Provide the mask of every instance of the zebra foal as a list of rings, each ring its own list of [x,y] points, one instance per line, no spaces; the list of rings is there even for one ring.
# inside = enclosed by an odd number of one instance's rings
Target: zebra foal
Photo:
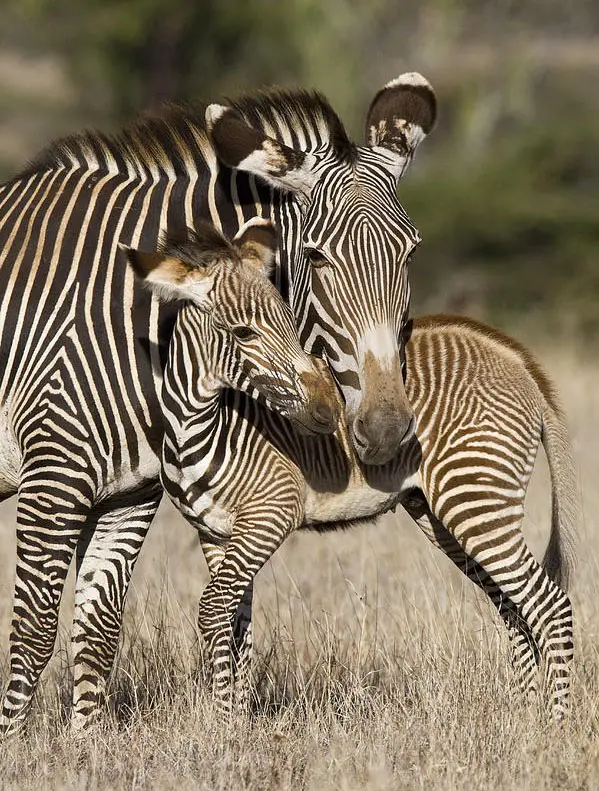
[[[560,722],[567,713],[573,648],[571,603],[566,591],[574,568],[576,534],[579,517],[578,483],[566,421],[553,385],[528,350],[508,336],[480,323],[460,316],[425,316],[406,324],[406,391],[418,418],[417,440],[398,458],[405,472],[400,502],[428,538],[488,595],[508,628],[513,668],[521,688],[529,696],[536,693],[537,670],[541,659],[545,662],[544,686],[553,717]],[[521,529],[526,491],[541,442],[548,461],[552,495],[550,539],[541,565],[536,561],[527,546]]]
[[[133,271],[165,301],[186,300],[178,314],[169,349],[169,363],[164,373],[163,406],[166,415],[177,415],[176,431],[166,431],[163,447],[163,479],[175,504],[188,519],[202,513],[202,536],[218,548],[230,538],[232,532],[242,530],[243,511],[233,515],[220,505],[221,492],[237,486],[251,489],[256,476],[260,476],[260,459],[251,454],[252,447],[238,430],[240,422],[227,423],[227,387],[255,394],[303,433],[332,433],[338,424],[341,406],[335,385],[325,369],[301,348],[292,312],[267,278],[276,250],[276,233],[271,223],[257,218],[246,223],[231,244],[212,226],[205,222],[194,232],[188,230],[186,238],[169,238],[156,254],[123,248]],[[227,690],[230,685],[230,628],[237,604],[231,610],[239,575],[237,560],[230,552],[203,597],[214,602],[214,624],[204,630],[213,662],[216,690]],[[172,481],[187,491],[192,487],[199,497],[179,500]],[[235,573],[226,574],[230,563]]]
[[[170,356],[164,387],[166,431],[161,479],[169,496],[198,532],[212,578],[200,601],[199,626],[211,646],[220,639],[219,656],[213,655],[217,698],[226,710],[233,704],[233,678],[241,685],[240,706],[245,703],[247,669],[250,660],[252,583],[255,574],[289,534],[302,526],[325,530],[362,522],[402,504],[432,542],[488,595],[509,629],[514,668],[523,689],[533,692],[539,659],[545,660],[545,687],[554,719],[563,720],[568,704],[570,663],[573,655],[571,603],[565,590],[572,565],[572,549],[577,517],[576,480],[566,425],[551,384],[529,353],[512,339],[482,324],[457,317],[432,316],[409,322],[410,333],[406,345],[406,392],[417,418],[417,431],[392,462],[376,467],[362,464],[355,453],[340,404],[341,421],[335,436],[301,436],[287,420],[239,392],[223,392],[220,413],[197,415],[203,426],[211,423],[211,443],[226,447],[220,468],[215,463],[209,475],[197,474],[205,465],[206,448],[201,438],[188,431],[178,409],[190,403],[187,382],[174,354]],[[526,490],[541,440],[549,461],[552,489],[552,531],[544,562],[539,565],[527,547],[521,528]],[[228,531],[217,534],[213,526],[215,515],[228,514]],[[231,641],[232,628],[245,633]]]

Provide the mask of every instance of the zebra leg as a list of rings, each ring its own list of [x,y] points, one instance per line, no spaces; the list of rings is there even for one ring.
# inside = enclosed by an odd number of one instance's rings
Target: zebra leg
[[[443,524],[431,512],[423,493],[419,490],[417,494],[413,493],[402,505],[432,544],[446,554],[449,559],[474,583],[488,596],[506,625],[508,632],[512,665],[517,682],[523,694],[530,700],[536,699],[537,689],[537,675],[539,660],[538,648],[526,623],[519,615],[515,604],[502,591],[482,567],[462,550],[461,546]]]
[[[221,562],[202,595],[199,608],[198,624],[207,644],[213,671],[213,691],[217,705],[222,711],[228,713],[232,710],[234,673],[233,662],[235,653],[234,642],[234,623],[247,590],[259,570],[281,544],[285,537],[300,524],[299,504],[295,503],[295,507],[279,508],[275,504],[268,508],[273,516],[267,522],[264,518],[265,508],[263,502],[260,506],[261,522],[251,515],[251,510],[247,516],[238,513],[233,534],[227,545]],[[250,648],[252,642],[245,639],[245,645]],[[251,604],[251,593],[245,604]],[[243,621],[251,611],[239,618]]]
[[[234,687],[233,692],[235,707],[241,712],[247,711],[249,707],[251,680],[252,644],[252,626],[251,621],[253,594],[253,582],[250,582],[244,593],[234,618],[232,638],[232,670]],[[215,576],[225,556],[225,547],[201,539],[201,545],[208,567],[211,579]]]
[[[524,509],[521,489],[514,491],[513,498],[498,499],[498,493],[505,485],[505,481],[490,482],[488,504],[484,501],[482,493],[477,492],[475,504],[459,501],[461,495],[451,496],[451,491],[443,491],[437,517],[449,530],[466,553],[484,569],[505,596],[513,602],[521,619],[525,622],[545,664],[545,688],[549,695],[551,710],[556,721],[562,721],[567,713],[570,682],[570,667],[573,656],[572,610],[569,598],[548,575],[546,571],[535,559],[525,543],[521,528]],[[436,509],[433,501],[432,505],[433,514]]]
[[[112,507],[94,511],[84,537],[78,546],[77,559],[77,573],[72,640],[74,664],[74,682],[71,726],[72,730],[80,730],[92,724],[105,698],[107,681],[116,653],[122,621],[124,604],[131,576],[142,545],[161,498],[161,494],[156,494],[133,506]]]
[[[72,485],[75,478],[67,478],[58,474],[55,468],[44,470],[30,461],[23,466],[22,481],[18,495],[16,532],[17,538],[16,576],[10,642],[10,674],[0,717],[0,730],[7,732],[15,730],[24,722],[40,676],[52,655],[57,631],[60,601],[70,562],[90,506],[89,499]]]
[[[253,593],[253,581],[246,587],[236,613],[233,628],[233,664],[235,705],[240,712],[245,712],[249,710],[252,679],[251,675],[253,648],[252,615]]]

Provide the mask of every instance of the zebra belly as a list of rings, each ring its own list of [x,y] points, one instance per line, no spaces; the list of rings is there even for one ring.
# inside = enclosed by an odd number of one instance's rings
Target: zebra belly
[[[0,498],[6,497],[16,492],[18,486],[19,476],[19,472],[21,465],[21,453],[10,422],[8,404],[3,404],[0,410]]]
[[[394,508],[399,502],[406,491],[420,485],[420,476],[418,472],[405,476],[394,468],[387,477],[381,469],[377,477],[377,485],[373,485],[361,476],[353,476],[344,491],[316,491],[309,487],[306,496],[304,521],[306,525],[323,525],[327,523],[335,524],[376,517]]]

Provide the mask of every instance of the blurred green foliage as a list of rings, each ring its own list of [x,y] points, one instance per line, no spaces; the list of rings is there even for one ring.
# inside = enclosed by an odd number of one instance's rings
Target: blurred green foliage
[[[532,122],[512,134],[497,137],[484,155],[472,160],[452,158],[446,145],[435,152],[433,163],[428,161],[425,176],[402,184],[401,198],[423,235],[422,250],[413,258],[412,283],[421,308],[439,305],[460,312],[478,313],[497,323],[504,323],[515,315],[526,314],[545,326],[599,336],[599,117],[588,111],[580,111],[577,118],[557,112],[541,124]],[[430,291],[431,282],[438,286]],[[443,294],[444,282],[449,289]]]
[[[0,46],[30,57],[51,56],[62,68],[70,93],[58,103],[48,96],[0,89],[0,169],[7,175],[18,168],[9,156],[2,162],[3,116],[6,120],[4,138],[36,142],[88,125],[113,130],[137,112],[167,100],[190,101],[233,94],[270,84],[298,84],[323,90],[358,140],[367,104],[378,87],[403,70],[419,70],[427,75],[439,93],[440,121],[400,189],[401,200],[421,231],[424,242],[411,264],[415,311],[443,309],[482,315],[506,327],[523,317],[545,327],[599,338],[599,79],[599,5],[593,0],[572,0],[567,6],[556,0],[440,0],[372,1],[252,0],[5,0]]]

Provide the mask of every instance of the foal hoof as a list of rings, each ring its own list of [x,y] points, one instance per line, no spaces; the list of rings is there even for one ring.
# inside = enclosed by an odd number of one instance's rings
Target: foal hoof
[[[14,718],[10,718],[5,715],[0,715],[0,736],[7,738],[14,736],[23,731],[25,723],[25,717]]]

